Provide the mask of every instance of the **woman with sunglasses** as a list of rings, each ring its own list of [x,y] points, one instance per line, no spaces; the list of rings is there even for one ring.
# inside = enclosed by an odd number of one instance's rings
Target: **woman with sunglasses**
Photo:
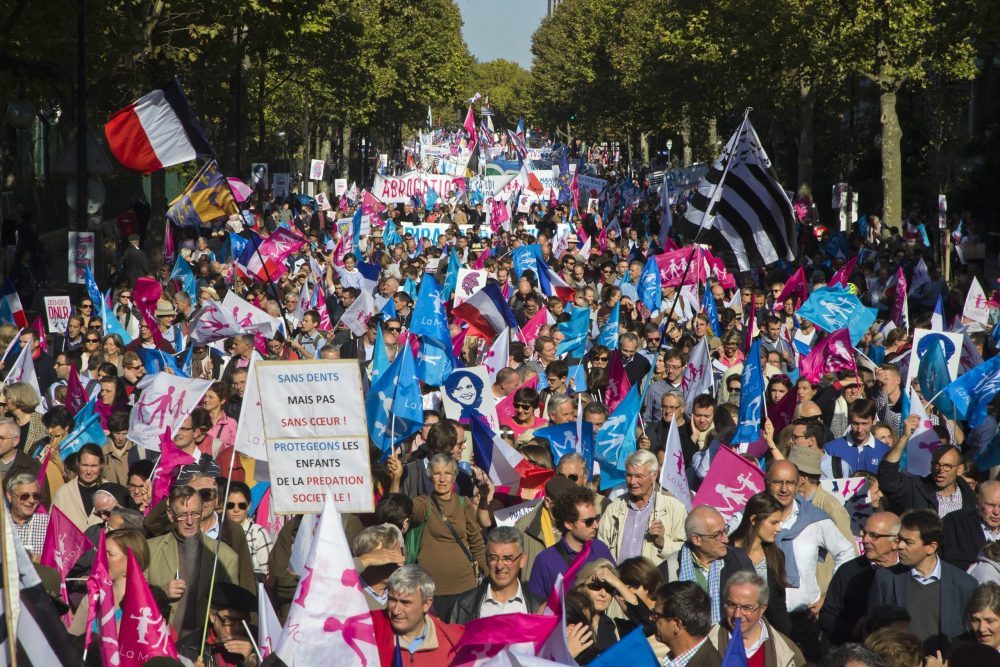
[[[141,315],[136,307],[132,304],[132,290],[128,288],[124,288],[118,293],[113,312],[132,339],[136,339],[139,335],[139,331]]]
[[[767,621],[780,632],[787,634],[791,629],[791,620],[786,607],[785,598],[785,588],[789,585],[786,576],[784,554],[776,543],[776,537],[781,528],[782,516],[782,506],[767,492],[754,495],[748,501],[740,524],[730,536],[730,545],[744,551],[753,563],[756,573],[768,582],[768,588],[771,594],[765,614]]]
[[[513,398],[514,413],[509,425],[513,431],[515,440],[519,440],[524,433],[547,425],[547,420],[537,416],[536,412],[540,403],[539,393],[535,389],[528,387],[522,387],[515,392]]]
[[[81,368],[89,368],[89,361],[91,356],[97,354],[102,354],[101,345],[101,337],[100,332],[92,329],[86,329],[84,334],[81,358]]]
[[[94,304],[92,300],[88,297],[84,297],[81,302],[77,314],[83,319],[82,327],[83,331],[87,331],[89,328],[91,318],[96,315]]]
[[[230,482],[229,494],[225,505],[226,519],[241,527],[244,531],[252,559],[253,570],[258,582],[262,582],[268,571],[268,560],[273,541],[271,537],[263,527],[255,523],[249,516],[249,509],[251,497],[250,489],[244,482]]]
[[[650,611],[639,599],[634,592],[619,579],[617,570],[612,562],[606,559],[598,559],[586,563],[577,574],[574,587],[587,595],[592,601],[596,614],[593,620],[593,625],[598,652],[602,652],[617,642],[620,638],[617,624],[606,613],[612,601],[616,600],[629,617],[638,620],[649,615]],[[632,623],[637,626],[642,623]]]

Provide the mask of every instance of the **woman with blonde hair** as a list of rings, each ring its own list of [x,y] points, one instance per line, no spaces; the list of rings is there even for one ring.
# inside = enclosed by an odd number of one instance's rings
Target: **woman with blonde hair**
[[[35,444],[48,435],[41,413],[36,412],[40,399],[34,387],[24,382],[13,382],[2,389],[8,415],[17,423],[21,430],[21,437],[18,445],[25,453],[30,455]]]
[[[607,613],[612,601],[617,601],[628,617],[630,623],[623,624],[623,628],[628,630],[637,625],[645,625],[644,619],[650,616],[650,609],[639,599],[634,591],[620,579],[618,570],[610,560],[601,558],[589,562],[582,566],[576,577],[574,588],[586,594],[591,600],[597,615],[594,625],[595,640],[598,652],[602,652],[619,640],[626,632],[619,633],[619,628]]]
[[[126,590],[128,553],[131,550],[141,570],[145,572],[150,562],[150,554],[146,538],[141,531],[132,529],[122,529],[106,533],[106,547],[109,575],[112,583],[114,602],[116,609],[116,623],[120,623],[121,615],[120,605]],[[89,606],[89,596],[85,596],[74,614],[69,630],[70,635],[79,636],[85,633]]]

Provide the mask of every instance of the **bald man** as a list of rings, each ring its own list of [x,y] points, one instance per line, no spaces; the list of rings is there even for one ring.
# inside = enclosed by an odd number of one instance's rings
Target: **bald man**
[[[1000,481],[988,481],[979,484],[977,488],[977,502],[975,508],[956,510],[944,516],[944,532],[940,552],[942,559],[965,571],[971,564],[976,562],[979,553],[987,542],[1000,541]]]
[[[722,608],[721,593],[729,576],[740,570],[753,570],[753,564],[742,549],[730,546],[725,519],[714,507],[702,505],[691,510],[684,523],[686,540],[679,551],[670,554],[658,566],[664,582],[691,580],[698,584],[711,598],[712,623],[718,623],[721,617]]]
[[[894,567],[898,564],[898,553],[896,549],[900,524],[900,517],[890,512],[878,512],[868,518],[861,533],[865,554],[843,564],[835,573],[829,586],[819,619],[820,625],[835,646],[855,640],[859,622],[867,615],[870,591],[874,584],[875,572],[879,569]]]
[[[827,443],[839,437],[832,432],[823,420],[822,411],[819,405],[812,401],[803,401],[797,405],[793,414],[793,418],[814,421],[823,425],[825,434],[824,441],[817,443],[821,449]]]

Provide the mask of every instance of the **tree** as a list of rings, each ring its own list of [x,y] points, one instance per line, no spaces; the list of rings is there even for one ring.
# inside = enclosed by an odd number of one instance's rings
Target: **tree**
[[[531,118],[530,98],[531,76],[528,71],[516,63],[501,58],[485,62],[473,62],[469,68],[466,82],[461,96],[469,100],[477,91],[490,98],[490,108],[495,112],[494,127],[499,130],[504,127],[514,128],[519,118]]]

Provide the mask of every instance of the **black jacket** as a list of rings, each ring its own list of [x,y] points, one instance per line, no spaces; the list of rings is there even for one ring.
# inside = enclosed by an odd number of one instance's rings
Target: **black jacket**
[[[883,459],[879,465],[877,476],[879,486],[888,502],[888,510],[899,514],[908,509],[927,509],[938,510],[936,490],[930,475],[920,478],[901,471],[898,462],[891,462]],[[962,477],[957,477],[957,485],[961,492],[963,509],[976,508],[976,494]]]
[[[942,559],[964,571],[977,560],[978,554],[986,543],[986,537],[984,533],[980,517],[976,509],[963,509],[947,514],[943,520],[944,532],[940,552]]]
[[[836,570],[829,585],[824,603],[819,616],[819,624],[835,646],[855,640],[854,636],[856,625],[867,615],[870,590],[874,583],[876,570],[864,555],[845,563]]]
[[[484,581],[479,586],[468,591],[457,598],[452,606],[441,619],[447,622],[464,625],[471,621],[479,618],[480,609],[487,593],[488,581]],[[545,601],[538,598],[531,593],[526,586],[521,585],[521,590],[528,613],[534,613]]]

